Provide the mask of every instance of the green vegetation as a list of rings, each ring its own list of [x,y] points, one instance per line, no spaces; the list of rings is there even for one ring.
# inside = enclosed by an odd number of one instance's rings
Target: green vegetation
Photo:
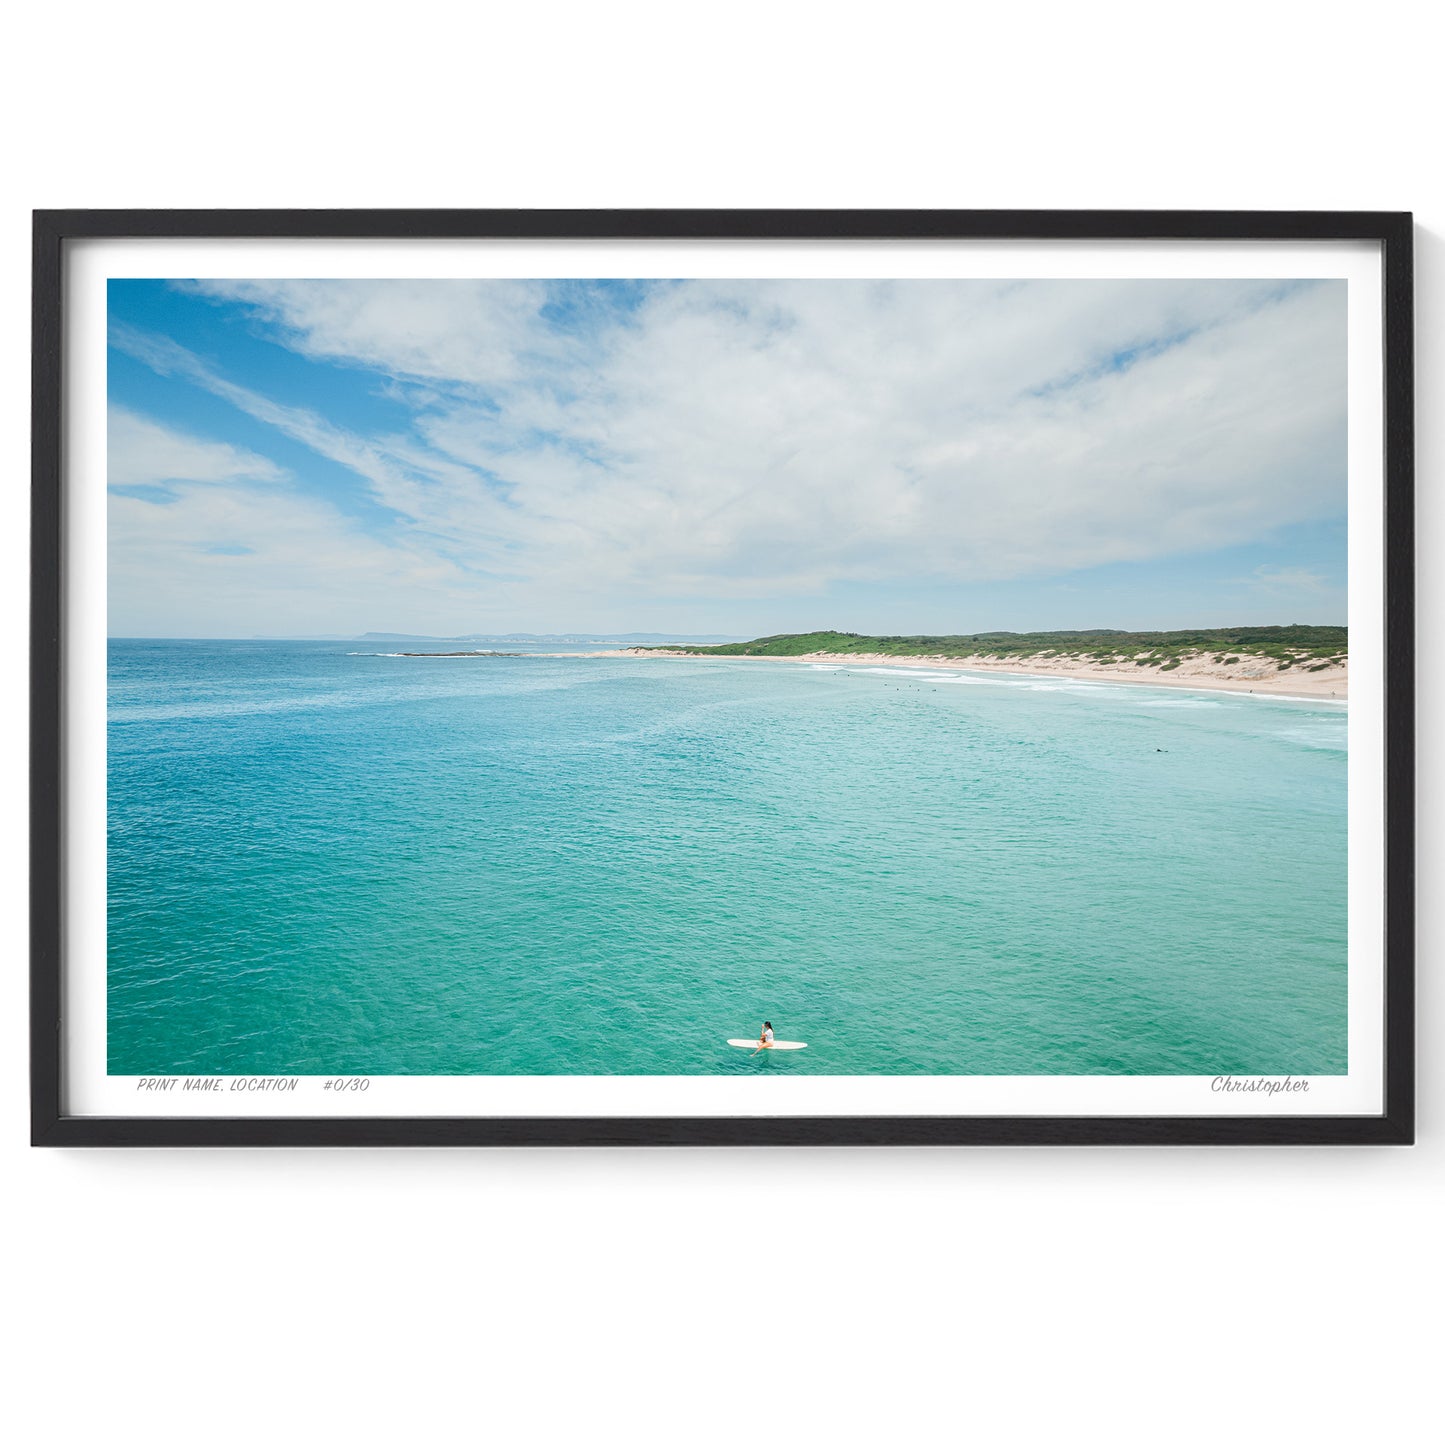
[[[1292,625],[1133,633],[1107,629],[1072,632],[1018,633],[1001,632],[931,636],[870,636],[830,631],[770,636],[743,643],[659,649],[696,655],[792,657],[815,653],[940,657],[1034,658],[1043,656],[1066,657],[1101,663],[1132,662],[1171,671],[1187,658],[1204,654],[1227,666],[1253,657],[1274,662],[1280,670],[1298,663],[1312,664],[1309,671],[1344,662],[1348,650],[1346,627]]]

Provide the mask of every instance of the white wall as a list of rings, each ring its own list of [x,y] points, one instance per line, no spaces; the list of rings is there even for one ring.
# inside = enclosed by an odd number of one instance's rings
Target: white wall
[[[1418,217],[1421,543],[1439,558],[1445,184],[1440,161],[1437,56],[1416,5],[1237,4],[833,5],[605,5],[211,6],[138,0],[130,5],[32,7],[6,25],[3,324],[5,479],[11,509],[0,576],[13,672],[5,730],[4,994],[4,1311],[17,1331],[0,1417],[27,1441],[428,1441],[464,1438],[703,1440],[791,1426],[797,1439],[1414,1441],[1435,1429],[1442,1261],[1441,833],[1438,807],[1422,824],[1421,1144],[1407,1151],[508,1154],[52,1153],[25,1148],[22,630],[28,374],[28,209],[32,206],[971,206],[1414,209]],[[1422,573],[1424,663],[1445,620],[1438,571]],[[1441,677],[1422,678],[1423,734],[1440,729]],[[1421,758],[1426,797],[1438,803],[1440,762],[1429,748]]]

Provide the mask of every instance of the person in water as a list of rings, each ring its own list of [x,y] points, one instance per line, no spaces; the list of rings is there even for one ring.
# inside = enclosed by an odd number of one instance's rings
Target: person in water
[[[769,1022],[765,1021],[762,1028],[760,1039],[759,1048],[768,1048],[772,1047],[774,1040],[774,1034],[772,1026]]]

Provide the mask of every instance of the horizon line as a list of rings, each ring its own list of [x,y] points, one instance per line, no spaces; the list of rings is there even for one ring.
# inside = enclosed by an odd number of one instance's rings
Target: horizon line
[[[590,632],[566,630],[547,632],[516,630],[501,632],[474,631],[428,634],[372,629],[362,633],[308,632],[285,634],[249,634],[215,635],[160,633],[106,633],[106,641],[145,640],[210,641],[333,641],[394,640],[443,641],[481,639],[622,641],[631,638],[663,638],[681,641],[724,637],[747,641],[825,634],[886,639],[956,638],[1007,636],[1086,635],[1240,631],[1273,628],[1330,628],[1349,631],[1348,622],[1308,623],[1299,622],[1244,623],[1164,627],[1069,627],[1024,629],[988,628],[972,632],[889,631],[876,633],[834,628],[817,628],[788,632],[744,634],[735,632],[686,633],[664,629]]]

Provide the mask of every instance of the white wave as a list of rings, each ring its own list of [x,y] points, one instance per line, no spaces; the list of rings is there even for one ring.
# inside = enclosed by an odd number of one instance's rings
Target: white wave
[[[1096,686],[1071,679],[1034,675],[1023,675],[1003,676],[986,675],[967,678],[967,681],[1003,687],[1009,687],[1038,692],[1064,692],[1097,691]]]
[[[861,667],[848,670],[864,674],[890,677],[902,681],[925,682],[982,682],[986,679],[969,676],[956,672],[933,672],[910,668],[890,667]]]
[[[1346,729],[1335,725],[1327,724],[1317,728],[1286,729],[1274,734],[1281,739],[1311,749],[1344,752],[1348,751],[1348,739]]]
[[[1209,709],[1225,707],[1226,704],[1214,700],[1198,698],[1141,698],[1135,699],[1139,706],[1152,708],[1191,709]]]

